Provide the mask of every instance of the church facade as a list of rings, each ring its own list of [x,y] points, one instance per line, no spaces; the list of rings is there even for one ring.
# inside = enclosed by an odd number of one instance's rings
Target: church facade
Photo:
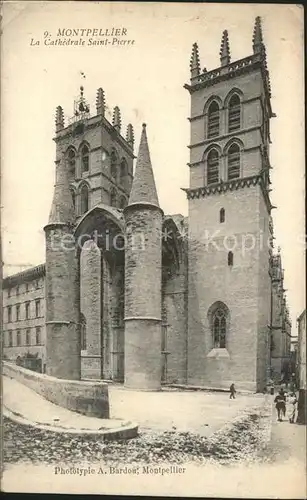
[[[256,18],[250,55],[231,63],[227,30],[223,32],[220,54],[220,65],[216,70],[201,70],[197,43],[193,45],[190,66],[190,82],[185,85],[191,99],[190,132],[190,185],[185,189],[189,205],[188,216],[165,214],[159,203],[144,123],[134,171],[134,135],[131,123],[122,134],[120,109],[115,106],[112,123],[107,120],[104,92],[101,88],[97,91],[96,114],[92,117],[81,86],[81,94],[75,105],[73,118],[65,125],[63,109],[59,106],[56,111],[56,177],[53,200],[48,223],[45,227],[46,245],[46,264],[4,279],[4,308],[8,315],[4,325],[4,351],[9,359],[27,351],[39,352],[44,372],[52,376],[69,379],[94,378],[124,382],[126,387],[143,390],[158,390],[164,382],[227,389],[233,381],[238,388],[254,391],[263,390],[272,373],[280,378],[282,361],[271,361],[274,357],[286,359],[290,351],[291,324],[286,303],[280,254],[274,254],[269,149],[270,141],[271,93],[260,19]],[[19,306],[19,330],[30,330],[29,305],[24,317],[23,310],[29,300],[29,286],[34,280],[42,282],[43,319],[31,328],[40,328],[40,348],[31,343],[31,336],[18,344],[12,310]],[[25,287],[23,304],[12,291]]]

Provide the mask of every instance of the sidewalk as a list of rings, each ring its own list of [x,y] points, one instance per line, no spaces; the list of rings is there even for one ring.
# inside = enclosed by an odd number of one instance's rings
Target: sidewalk
[[[110,436],[124,438],[136,436],[138,427],[135,423],[119,419],[103,419],[82,415],[56,405],[48,401],[29,388],[17,381],[6,376],[3,376],[3,411],[4,415],[19,423],[27,425],[33,425],[36,427],[56,432],[65,432],[83,434],[100,434],[111,437]]]

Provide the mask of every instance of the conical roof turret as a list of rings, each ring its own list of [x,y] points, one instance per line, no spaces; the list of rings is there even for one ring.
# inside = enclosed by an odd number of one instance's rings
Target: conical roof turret
[[[69,186],[68,173],[64,156],[64,154],[61,159],[56,162],[56,182],[54,188],[54,192],[53,199],[50,212],[48,224],[54,224],[59,223],[71,225],[75,222],[75,216],[71,192]]]
[[[143,124],[136,166],[134,178],[130,195],[128,206],[141,203],[149,204],[160,208],[157,193],[150,156],[146,131],[146,124]]]

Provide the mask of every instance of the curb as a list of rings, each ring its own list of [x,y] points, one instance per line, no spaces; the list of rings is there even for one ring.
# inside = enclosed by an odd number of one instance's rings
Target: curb
[[[38,429],[45,430],[51,432],[67,434],[96,435],[103,438],[103,440],[125,440],[133,438],[138,436],[138,424],[131,422],[124,426],[108,430],[82,429],[73,429],[38,423],[39,422],[34,422],[27,419],[21,415],[17,415],[9,409],[3,405],[3,415],[13,421],[19,424],[33,427]]]

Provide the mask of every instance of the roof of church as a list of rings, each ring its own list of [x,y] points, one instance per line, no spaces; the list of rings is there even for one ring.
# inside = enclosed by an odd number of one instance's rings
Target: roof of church
[[[146,131],[146,124],[143,125],[140,143],[137,160],[134,178],[130,195],[128,206],[135,204],[144,203],[156,206],[160,208],[156,188],[149,150]]]
[[[41,277],[45,276],[45,263],[33,267],[20,272],[13,275],[8,276],[3,279],[3,289],[33,280],[37,279]]]

